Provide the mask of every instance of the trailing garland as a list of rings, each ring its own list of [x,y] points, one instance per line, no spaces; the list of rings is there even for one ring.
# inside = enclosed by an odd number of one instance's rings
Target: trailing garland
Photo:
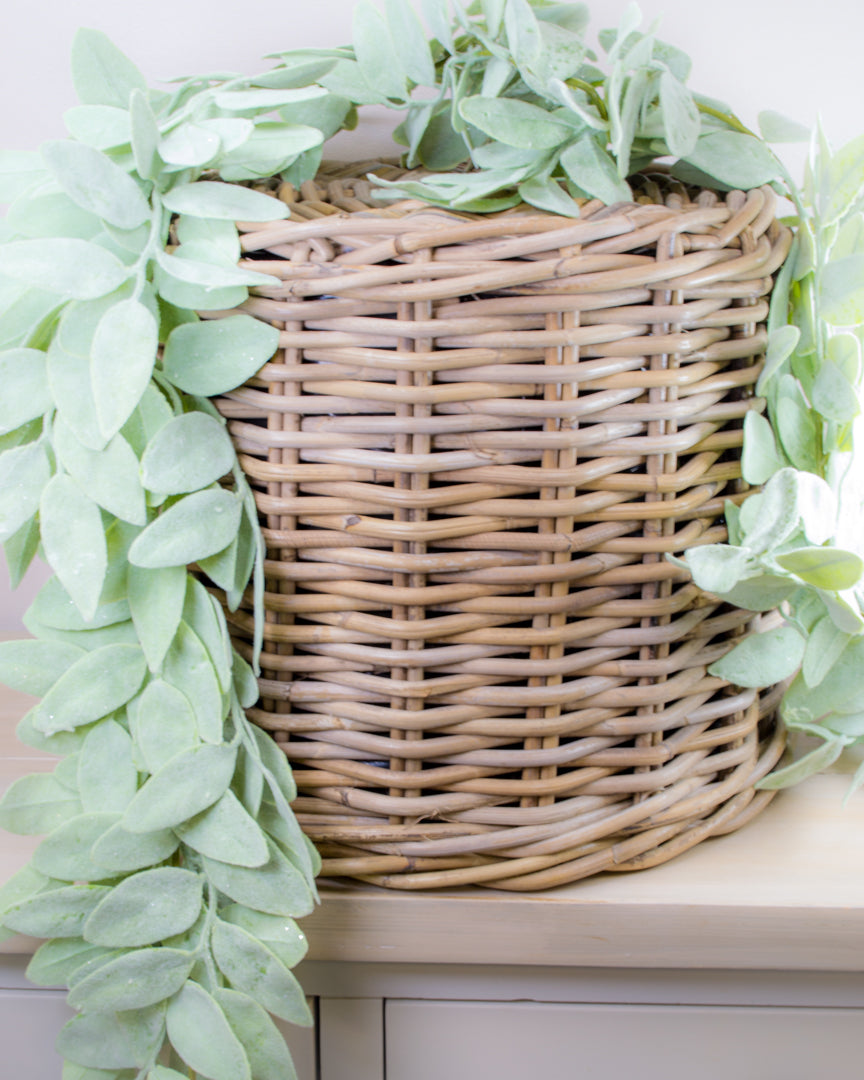
[[[250,289],[276,280],[239,264],[237,222],[284,219],[286,207],[254,186],[274,175],[297,185],[315,175],[327,137],[356,123],[358,105],[381,103],[406,114],[397,131],[407,161],[434,174],[382,187],[382,199],[412,197],[461,210],[493,211],[525,201],[555,213],[578,217],[581,199],[629,200],[628,174],[662,156],[680,179],[724,188],[773,184],[796,202],[798,246],[774,287],[767,358],[758,388],[767,401],[767,418],[752,409],[745,422],[744,477],[765,490],[726,510],[731,543],[690,549],[685,562],[700,586],[755,611],[782,606],[787,624],[742,643],[710,669],[743,686],[763,685],[796,674],[782,707],[785,721],[824,740],[813,754],[762,783],[779,785],[825,765],[864,734],[857,670],[864,657],[860,556],[845,547],[858,525],[837,509],[861,504],[851,487],[864,314],[864,140],[834,154],[817,138],[804,191],[800,193],[764,140],[798,138],[801,130],[773,114],[762,114],[762,139],[744,128],[727,107],[689,92],[687,56],[639,28],[638,8],[629,8],[618,30],[602,33],[607,73],[584,43],[585,6],[524,0],[484,0],[464,10],[441,0],[423,2],[432,42],[409,4],[386,0],[384,15],[365,0],[356,6],[353,47],[288,52],[263,74],[195,76],[153,92],[133,64],[98,31],[79,31],[73,49],[73,77],[81,103],[65,115],[71,138],[46,144],[40,154],[0,154],[0,197],[13,200],[0,249],[0,533],[16,585],[39,551],[55,572],[24,617],[33,639],[0,645],[0,679],[42,699],[18,726],[21,741],[62,756],[55,772],[17,780],[0,804],[0,824],[17,833],[45,835],[30,864],[0,891],[0,917],[7,930],[49,938],[31,960],[28,976],[39,985],[66,984],[77,1015],[60,1033],[65,1080],[176,1080],[190,1070],[212,1080],[286,1080],[295,1072],[271,1015],[308,1024],[306,1001],[291,971],[306,949],[295,919],[312,910],[318,858],[290,811],[295,787],[283,753],[243,715],[256,699],[264,552],[254,500],[212,397],[239,386],[274,354],[279,333],[239,311]],[[236,609],[251,589],[259,629],[251,667],[232,647],[225,616],[205,579]]]

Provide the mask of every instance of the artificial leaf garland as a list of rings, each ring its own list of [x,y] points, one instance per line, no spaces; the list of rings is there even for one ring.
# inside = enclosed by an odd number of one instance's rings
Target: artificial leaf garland
[[[325,138],[355,124],[359,104],[380,104],[406,114],[396,133],[408,165],[426,166],[433,174],[380,186],[382,198],[418,197],[437,205],[483,212],[527,202],[557,214],[579,216],[579,199],[628,200],[627,173],[664,157],[680,179],[730,187],[774,183],[797,203],[798,248],[774,288],[767,359],[760,380],[770,422],[752,412],[745,431],[744,474],[766,489],[727,513],[731,544],[691,549],[686,561],[697,583],[742,606],[764,611],[782,604],[789,624],[742,644],[711,669],[749,684],[797,673],[783,706],[785,722],[824,740],[817,752],[767,781],[776,786],[824,766],[864,733],[856,681],[862,647],[861,558],[839,542],[858,525],[838,516],[835,493],[847,504],[861,367],[864,142],[858,139],[834,155],[818,137],[802,193],[762,139],[799,138],[800,129],[776,114],[763,115],[760,139],[724,107],[688,91],[688,57],[640,27],[638,8],[629,6],[617,30],[600,33],[608,73],[583,41],[586,7],[533,0],[481,0],[464,9],[445,0],[423,0],[431,41],[408,4],[387,0],[382,13],[366,0],[356,6],[353,47],[280,53],[278,66],[257,76],[192,76],[164,92],[149,91],[141,73],[99,31],[80,31],[73,50],[73,77],[82,103],[66,115],[71,140],[49,143],[40,154],[0,154],[0,197],[14,199],[0,252],[0,535],[16,582],[40,549],[55,572],[24,619],[36,641],[0,645],[0,676],[13,687],[45,697],[18,726],[23,742],[64,755],[53,775],[21,778],[0,804],[0,822],[14,831],[47,835],[30,865],[0,891],[0,917],[7,928],[48,937],[28,969],[35,982],[65,982],[80,1013],[59,1036],[69,1080],[96,1069],[116,1080],[171,1080],[184,1065],[213,1080],[291,1075],[290,1057],[266,1010],[303,1024],[309,1015],[290,969],[306,950],[294,921],[314,904],[317,858],[289,809],[295,790],[285,758],[242,714],[258,694],[252,670],[231,647],[224,615],[186,564],[194,562],[236,609],[251,578],[260,609],[263,549],[254,502],[218,414],[206,398],[240,385],[275,352],[279,335],[246,315],[199,317],[240,306],[252,287],[277,281],[239,263],[236,220],[265,221],[287,216],[281,203],[239,183],[279,176],[296,184],[315,175]],[[134,914],[158,894],[163,899],[143,921]]]

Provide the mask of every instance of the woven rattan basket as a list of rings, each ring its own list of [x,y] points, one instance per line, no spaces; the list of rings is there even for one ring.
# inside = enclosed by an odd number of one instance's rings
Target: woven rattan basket
[[[249,260],[284,283],[250,298],[245,310],[281,328],[281,351],[251,382],[219,401],[256,493],[268,550],[262,700],[250,714],[283,748],[296,771],[298,818],[323,855],[325,873],[410,889],[476,884],[535,890],[600,872],[648,867],[749,820],[771,797],[752,788],[783,752],[773,718],[776,692],[740,691],[705,670],[753,625],[753,617],[700,592],[664,554],[724,539],[723,500],[743,498],[739,459],[744,414],[762,404],[752,396],[765,342],[766,297],[791,240],[776,220],[770,188],[721,196],[646,177],[636,204],[586,204],[578,221],[523,207],[483,219],[404,202],[381,210],[366,183],[333,169],[297,193],[284,184],[278,193],[291,204],[291,220],[247,227],[242,244]],[[231,617],[242,649],[251,636],[251,609],[243,606]]]

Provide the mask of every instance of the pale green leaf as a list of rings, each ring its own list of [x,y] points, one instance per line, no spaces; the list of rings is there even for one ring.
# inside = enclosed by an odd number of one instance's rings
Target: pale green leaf
[[[278,284],[278,280],[270,275],[213,262],[187,258],[181,246],[174,255],[161,252],[156,256],[160,268],[172,278],[183,284],[198,286],[208,291],[243,286],[272,286]]]
[[[239,926],[216,919],[211,936],[213,955],[220,969],[234,989],[247,994],[274,1015],[294,1023],[310,1026],[312,1022],[305,996],[295,977],[266,945]]]
[[[756,787],[761,790],[775,790],[791,786],[826,769],[838,759],[844,748],[848,743],[847,739],[841,737],[827,740],[819,747],[783,768],[776,770],[756,783]]]
[[[54,425],[54,450],[63,467],[93,501],[121,520],[139,526],[146,524],[147,512],[144,493],[139,477],[139,462],[133,451],[121,434],[113,435],[103,450],[92,450],[81,442],[62,417]]]
[[[229,789],[214,805],[175,829],[183,842],[200,853],[223,863],[246,867],[258,867],[267,862],[269,856],[265,838],[260,828]]]
[[[37,554],[40,541],[38,520],[35,515],[31,519],[18,529],[5,541],[4,552],[11,588],[17,589]]]
[[[572,135],[573,129],[566,123],[556,120],[546,111],[528,103],[510,98],[486,98],[474,96],[463,99],[460,106],[461,116],[468,122],[492,138],[511,146],[528,149],[539,150],[556,147]]]
[[[229,317],[180,326],[172,331],[165,348],[164,373],[181,389],[189,393],[210,397],[226,392],[239,386],[257,372],[273,355],[278,345],[279,335],[276,329],[247,315],[234,315]]]
[[[175,227],[178,239],[183,247],[203,242],[217,249],[226,262],[236,264],[241,256],[241,247],[238,233],[233,221],[183,215],[176,220]]]
[[[149,682],[140,696],[129,704],[130,727],[137,747],[149,772],[156,773],[176,755],[199,744],[199,740],[193,708],[188,698],[179,690],[160,679],[154,679]]]
[[[150,380],[156,355],[158,327],[149,309],[137,300],[129,299],[120,301],[104,313],[94,335],[90,369],[92,390],[99,424],[104,436],[109,438],[119,431],[139,402]]]
[[[248,289],[244,286],[213,287],[193,284],[183,281],[165,272],[158,264],[154,272],[154,282],[162,302],[176,310],[190,313],[228,310],[243,304],[248,297]],[[192,319],[167,320],[164,337],[171,332],[175,325],[182,325],[190,321],[198,321],[194,315]]]
[[[47,833],[81,812],[81,804],[78,796],[63,785],[51,773],[36,773],[13,780],[0,801],[0,827],[17,834],[28,835],[39,835]]]
[[[236,758],[236,748],[228,745],[201,745],[176,754],[144,784],[130,804],[122,821],[123,827],[132,833],[145,833],[173,827],[186,821],[217,801],[228,787],[232,779]]]
[[[176,867],[161,867],[136,873],[117,884],[94,910],[84,926],[83,937],[92,944],[129,948],[152,944],[189,929],[201,911],[203,882],[202,875]]]
[[[174,639],[165,657],[162,672],[165,681],[180,690],[192,704],[199,737],[206,743],[217,745],[222,742],[224,713],[222,693],[213,663],[203,643],[185,621],[181,621]]]
[[[314,905],[313,897],[303,875],[274,844],[270,842],[270,860],[258,868],[246,868],[231,866],[202,856],[204,868],[212,884],[227,896],[238,903],[271,914],[297,918],[310,913]]]
[[[103,224],[97,217],[78,206],[63,192],[45,192],[38,189],[34,192],[25,193],[12,204],[6,216],[6,226],[20,238],[47,238],[60,236],[92,241],[102,230]]]
[[[287,967],[291,968],[303,959],[308,949],[308,943],[305,936],[296,922],[286,917],[266,914],[238,904],[232,904],[220,910],[220,918],[247,931],[251,936],[265,943],[269,949],[277,955]]]
[[[10,908],[31,897],[43,891],[48,884],[48,879],[33,868],[28,864],[11,876],[0,888],[0,927],[6,911]],[[8,936],[10,932],[3,930],[3,934]]]
[[[235,185],[212,181],[198,181],[173,188],[163,196],[163,204],[175,213],[202,218],[234,221],[267,222],[287,218],[289,209],[284,203],[274,197]]]
[[[773,110],[763,110],[758,115],[759,130],[765,142],[774,143],[807,142],[810,137],[810,132],[806,126]]]
[[[74,139],[98,150],[115,149],[129,144],[131,137],[130,115],[126,109],[105,105],[78,105],[67,110],[63,115],[65,126]]]
[[[852,639],[850,635],[837,628],[830,616],[826,615],[816,622],[808,637],[802,667],[802,675],[809,689],[813,689],[821,683]]]
[[[130,563],[127,568],[127,587],[130,612],[151,671],[159,671],[180,623],[186,588],[187,573],[184,566],[176,566],[148,569]]]
[[[141,189],[134,179],[100,150],[72,140],[56,140],[43,144],[42,155],[55,180],[76,204],[86,211],[121,229],[133,229],[149,220],[150,208]]]
[[[130,136],[136,169],[139,175],[146,179],[155,179],[158,175],[160,168],[158,152],[160,134],[156,119],[145,94],[141,89],[134,89],[130,95],[129,111]]]
[[[689,90],[670,70],[661,72],[659,83],[660,104],[662,109],[665,138],[670,153],[677,157],[687,157],[694,149],[699,136],[701,123],[698,109]]]
[[[523,201],[551,213],[563,216],[578,217],[580,212],[579,204],[564,191],[558,182],[553,180],[547,176],[543,177],[529,177],[518,186],[519,194]]]
[[[218,988],[212,995],[224,1013],[234,1033],[242,1044],[248,1058],[254,1080],[296,1080],[297,1075],[284,1037],[261,1005],[246,994],[225,988]]]
[[[194,962],[194,955],[185,951],[159,947],[139,949],[110,961],[75,985],[66,999],[72,1007],[90,1012],[120,1012],[145,1008],[172,997],[184,985]]]
[[[44,486],[39,505],[42,543],[45,557],[85,620],[92,618],[98,606],[107,568],[107,549],[101,515],[98,506],[72,478],[58,473]]]
[[[817,588],[832,591],[848,589],[857,585],[864,570],[864,562],[856,553],[836,548],[819,546],[798,548],[775,556],[776,561],[783,569],[795,574],[805,582]]]
[[[842,218],[864,196],[864,135],[859,135],[846,144],[830,158],[828,169],[828,181],[825,193],[820,196],[822,215],[822,225],[826,228],[834,222]]]
[[[353,38],[355,55],[366,80],[388,98],[405,100],[407,92],[407,69],[402,54],[402,42],[393,38],[383,16],[369,0],[359,0],[353,8]],[[407,44],[410,58],[411,40]],[[403,21],[409,23],[407,16]]]
[[[58,642],[24,639],[0,642],[0,681],[20,692],[37,696],[45,695],[54,684],[74,663],[85,655],[84,650],[72,645]]]
[[[223,155],[219,164],[219,171],[224,181],[238,181],[265,178],[281,172],[301,154],[322,146],[323,135],[317,128],[301,124],[276,121],[264,121],[256,124],[254,131],[241,148]],[[282,109],[284,115],[293,115],[293,109]],[[319,98],[309,104],[314,105],[327,99]]]
[[[781,178],[781,166],[765,144],[753,136],[730,130],[710,132],[699,137],[693,150],[686,155],[686,161],[708,175],[733,188],[748,190]]]
[[[190,120],[179,125],[167,134],[159,143],[159,154],[166,163],[181,166],[185,168],[200,168],[215,160],[222,149],[222,143],[217,131]]]
[[[749,554],[746,549],[727,545],[706,545],[687,549],[686,560],[694,581],[702,590],[718,595],[723,595],[733,588],[744,576],[748,566]]]
[[[748,636],[723,657],[708,668],[709,673],[739,686],[760,687],[780,682],[792,675],[799,668],[804,655],[805,641],[797,629],[791,626],[783,626]]]
[[[167,1029],[170,1042],[185,1063],[193,1070],[213,1080],[252,1080],[249,1062],[241,1044],[234,1034],[224,1014],[212,997],[198,983],[188,982],[169,1004],[167,1014]]]
[[[77,779],[84,811],[121,813],[125,810],[137,790],[137,771],[132,760],[132,741],[128,732],[116,720],[106,720],[96,726],[86,737],[79,756],[77,771]]]
[[[26,972],[28,980],[39,986],[49,987],[67,984],[71,975],[84,964],[102,954],[104,950],[100,947],[89,944],[80,937],[59,939],[45,942],[37,949],[29,963]]]
[[[264,799],[259,808],[256,818],[261,826],[278,845],[289,860],[301,873],[312,895],[317,899],[315,877],[320,870],[320,859],[314,848],[303,834],[293,813],[283,807],[279,809],[275,804]]]
[[[826,321],[836,326],[853,326],[864,322],[864,253],[856,253],[829,262],[823,267],[820,277],[822,314]]]
[[[50,388],[60,416],[82,444],[93,450],[102,450],[108,441],[100,430],[91,384],[89,359],[66,351],[61,344],[59,338],[55,337],[50,346],[47,359],[47,371]]]
[[[0,455],[0,542],[8,540],[38,511],[41,495],[51,476],[51,467],[45,448],[40,441],[7,450]]]
[[[71,299],[87,300],[106,295],[119,287],[128,276],[128,270],[115,256],[97,244],[74,238],[34,239],[14,241],[0,246],[0,274],[15,279],[18,283],[32,285]]]
[[[217,91],[213,96],[213,101],[217,108],[229,112],[249,112],[254,114],[271,111],[282,107],[315,99],[324,96],[326,91],[317,85],[292,89],[257,89]]]
[[[221,606],[216,598],[210,594],[201,582],[190,575],[187,582],[187,586],[183,617],[186,623],[203,644],[212,664],[222,692],[226,693],[230,690],[232,681],[232,652],[229,632]]]
[[[131,92],[135,89],[146,90],[146,81],[135,65],[101,31],[89,29],[79,29],[75,35],[72,47],[72,77],[76,93],[83,103],[114,106],[123,109],[127,109]]]
[[[755,519],[751,525],[749,514],[745,517],[742,510],[742,526],[745,531],[744,548],[753,553],[761,553],[779,545],[794,533],[800,520],[799,491],[798,477],[794,469],[783,468],[771,477],[760,495],[748,499],[744,506],[745,511],[752,505],[756,508]]]
[[[20,933],[43,938],[66,937],[80,937],[83,925],[94,908],[111,890],[109,886],[81,884],[67,886],[40,893],[11,907],[3,916],[4,925]]]
[[[236,460],[233,446],[223,423],[204,413],[192,412],[176,417],[159,430],[148,445],[141,461],[141,474],[143,483],[148,490],[163,494],[182,494],[205,488],[230,472]]]
[[[117,815],[112,813],[85,813],[61,824],[48,835],[36,849],[32,857],[32,865],[40,872],[54,879],[71,882],[98,881],[110,876],[106,869],[93,861],[91,857],[91,850],[96,841],[117,821]]]
[[[388,36],[398,51],[405,73],[415,84],[432,87],[436,85],[436,75],[428,41],[421,23],[412,5],[404,3],[400,0],[386,0],[385,9],[389,32]],[[362,56],[358,55],[358,59],[363,62]]]
[[[786,461],[777,447],[771,425],[765,417],[753,410],[748,410],[744,420],[744,442],[742,456],[742,475],[749,483],[757,485],[762,484],[770,478],[773,474],[786,465]]]
[[[785,600],[789,599],[799,586],[787,577],[767,574],[762,574],[757,576],[745,578],[724,593],[724,598],[727,602],[748,610],[759,611],[767,611],[777,608]]]
[[[772,331],[769,336],[764,365],[756,387],[757,394],[762,395],[770,381],[793,352],[800,339],[800,331],[797,326],[789,325],[783,325]]]
[[[123,601],[99,605],[91,619],[85,621],[67,592],[56,578],[49,578],[38,592],[25,616],[25,624],[31,616],[42,628],[47,627],[60,630],[81,631],[113,625],[129,619],[128,605]],[[80,647],[89,648],[82,638]],[[40,632],[32,631],[37,636],[46,636]],[[73,640],[70,644],[80,644]]]
[[[45,168],[40,154],[36,151],[10,150],[0,150],[0,201],[11,202],[31,189],[45,177]]]
[[[563,152],[560,159],[562,166],[574,184],[588,196],[599,199],[608,205],[621,201],[632,201],[632,194],[627,184],[619,177],[616,164],[605,150],[591,134],[585,134]]]
[[[173,417],[173,412],[162,392],[152,382],[146,389],[133,413],[120,432],[130,444],[138,457],[142,456],[147,445],[159,429]]]
[[[105,646],[87,654],[70,667],[33,711],[33,723],[37,730],[49,735],[61,731],[69,731],[97,720],[124,705],[138,691],[146,671],[146,663],[141,649],[135,645],[116,644]]]
[[[0,434],[9,433],[52,408],[52,400],[47,380],[46,357],[40,350],[20,348],[0,353],[0,384],[4,388],[0,401]]]
[[[339,59],[329,73],[320,80],[322,85],[334,94],[359,104],[379,104],[385,101],[386,95],[373,84],[369,82],[359,64],[355,60]]]
[[[85,1067],[122,1069],[127,1067],[142,1068],[152,1061],[164,1038],[164,1004],[150,1008],[118,1013],[107,1012],[80,1014],[74,1017],[61,1030],[56,1043],[57,1051],[66,1058]]]
[[[169,858],[178,848],[179,840],[172,830],[162,830],[141,834],[132,834],[118,823],[107,830],[94,844],[91,853],[93,861],[113,874],[120,872],[125,873],[156,865]]]
[[[129,561],[135,565],[150,569],[175,566],[182,566],[220,551],[230,543],[238,530],[242,505],[236,496],[220,488],[212,488],[186,496],[162,512],[134,541],[129,552]]]

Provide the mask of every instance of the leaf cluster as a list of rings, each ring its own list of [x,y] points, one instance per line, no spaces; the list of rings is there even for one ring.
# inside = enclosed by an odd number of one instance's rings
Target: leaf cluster
[[[819,737],[821,744],[811,753],[762,781],[762,787],[783,787],[832,764],[846,747],[864,740],[864,704],[859,667],[864,655],[864,564],[861,557],[862,483],[854,436],[860,431],[864,297],[864,138],[858,137],[835,153],[819,130],[815,133],[802,190],[785,176],[786,189],[796,208],[796,243],[773,288],[766,359],[757,387],[766,415],[752,410],[745,419],[742,467],[745,480],[765,487],[739,507],[727,505],[730,544],[690,549],[686,560],[697,584],[731,602],[759,611],[780,606],[787,624],[742,643],[709,670],[744,686],[762,686],[791,677],[781,710],[786,727]],[[864,769],[857,770],[851,790],[864,783]]]
[[[618,28],[599,33],[605,56],[600,60],[583,39],[589,13],[584,3],[558,4],[535,0],[478,0],[467,8],[447,0],[424,0],[422,7],[433,36],[429,42],[410,4],[388,0],[382,13],[366,0],[355,7],[353,58],[340,59],[321,84],[356,101],[387,106],[406,114],[394,137],[406,147],[405,165],[422,167],[435,175],[393,183],[375,177],[389,198],[415,197],[437,205],[482,212],[503,209],[523,201],[557,214],[578,217],[580,201],[596,198],[607,204],[633,199],[626,177],[661,158],[672,163],[672,172],[682,179],[722,188],[752,188],[779,178],[779,165],[762,140],[747,130],[724,105],[691,92],[686,83],[692,65],[685,53],[656,36],[656,26],[640,31],[641,14],[635,2],[626,9]],[[775,117],[773,137],[788,137],[789,123]]]
[[[0,680],[41,700],[18,725],[21,741],[62,757],[54,772],[16,780],[0,802],[0,825],[13,832],[44,836],[28,866],[0,890],[0,919],[5,930],[49,938],[34,955],[27,974],[37,985],[65,985],[78,1014],[59,1034],[65,1076],[167,1080],[192,1070],[213,1080],[276,1080],[295,1075],[289,1054],[272,1016],[302,1024],[312,1022],[292,968],[305,953],[305,939],[293,919],[309,913],[316,899],[317,854],[300,831],[289,804],[297,792],[283,753],[243,713],[257,699],[257,647],[249,663],[233,649],[219,593],[233,611],[245,598],[251,578],[259,625],[264,553],[255,504],[222,419],[208,398],[239,386],[274,354],[279,332],[235,310],[253,287],[275,279],[241,265],[236,220],[268,221],[286,216],[283,203],[232,181],[285,168],[323,141],[319,130],[269,114],[328,96],[321,88],[226,77],[182,80],[170,94],[149,92],[139,71],[98,31],[81,31],[74,42],[73,71],[81,102],[66,117],[72,138],[45,144],[39,156],[4,155],[3,194],[13,198],[0,249],[0,535],[15,584],[38,553],[54,572],[24,617],[32,639],[0,644]]]

